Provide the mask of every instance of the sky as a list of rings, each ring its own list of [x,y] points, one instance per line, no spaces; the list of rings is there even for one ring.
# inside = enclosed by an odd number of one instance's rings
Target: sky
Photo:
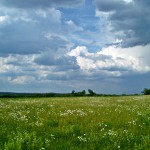
[[[70,92],[73,90],[78,91],[91,89],[97,93],[110,94],[133,94],[140,93],[145,88],[150,88],[150,0],[25,0],[0,0],[0,92],[54,92],[65,93]]]

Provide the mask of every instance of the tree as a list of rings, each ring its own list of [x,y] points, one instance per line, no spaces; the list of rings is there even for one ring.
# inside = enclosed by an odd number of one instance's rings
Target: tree
[[[83,89],[82,94],[85,95],[86,93],[85,89],[84,91]]]
[[[91,97],[92,96],[97,94],[94,92],[92,91],[94,90],[88,89],[88,91]]]
[[[46,92],[45,97],[54,97],[56,95],[53,93],[47,93]]]
[[[73,89],[71,94],[75,94],[75,89],[74,91]]]
[[[141,92],[145,95],[150,95],[150,89],[145,88],[144,91]]]

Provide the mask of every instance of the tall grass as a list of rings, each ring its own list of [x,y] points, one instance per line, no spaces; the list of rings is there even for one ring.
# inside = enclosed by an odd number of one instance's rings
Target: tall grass
[[[150,96],[135,96],[125,97],[85,97],[57,98],[24,98],[4,99],[0,99],[0,149],[3,150],[115,150],[119,149],[124,150],[149,150],[150,146]]]

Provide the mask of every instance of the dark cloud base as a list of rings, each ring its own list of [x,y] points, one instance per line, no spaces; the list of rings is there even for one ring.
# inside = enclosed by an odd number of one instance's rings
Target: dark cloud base
[[[150,10],[149,12],[150,5],[150,1],[148,0],[133,0],[132,2],[128,3],[122,0],[98,0],[94,0],[98,10],[102,12],[105,12],[110,13],[109,20],[113,29],[112,32],[114,32],[116,34],[116,38],[119,38],[123,40],[121,44],[120,42],[120,46],[125,47],[130,47],[138,45],[145,45],[150,43],[150,19]],[[120,32],[123,34],[118,34],[118,32]]]
[[[26,1],[22,0],[0,0],[0,4],[2,4],[4,6],[8,7],[23,8],[43,8],[58,7],[67,7],[76,6],[83,3],[85,1],[83,0],[24,0]]]

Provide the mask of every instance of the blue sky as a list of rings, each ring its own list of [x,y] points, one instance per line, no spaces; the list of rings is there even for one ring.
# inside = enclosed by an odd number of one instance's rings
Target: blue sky
[[[150,0],[41,0],[12,0],[0,0],[0,85],[0,91],[4,92],[61,92],[59,93],[70,92],[73,90],[77,91],[91,89],[98,93],[122,94],[123,93],[139,93],[145,88],[150,88],[150,27]]]

